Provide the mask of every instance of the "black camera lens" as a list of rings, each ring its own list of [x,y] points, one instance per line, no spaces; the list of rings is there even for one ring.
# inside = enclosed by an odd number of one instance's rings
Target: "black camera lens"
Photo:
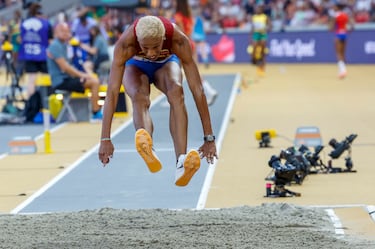
[[[349,143],[352,143],[357,136],[357,134],[352,134],[346,138]]]
[[[336,148],[338,144],[337,140],[334,138],[329,141],[329,145],[333,147],[334,148]]]
[[[298,150],[299,152],[304,153],[310,149],[305,145],[302,144]]]

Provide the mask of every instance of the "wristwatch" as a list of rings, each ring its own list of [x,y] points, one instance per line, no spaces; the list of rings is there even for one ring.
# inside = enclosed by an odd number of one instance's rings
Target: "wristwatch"
[[[215,141],[215,136],[213,135],[208,135],[204,136],[204,141],[207,142],[211,142]]]

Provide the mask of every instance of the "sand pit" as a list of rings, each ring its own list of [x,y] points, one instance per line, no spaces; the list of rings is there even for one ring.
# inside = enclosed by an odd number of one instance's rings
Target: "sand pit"
[[[323,209],[309,208],[287,204],[271,204],[252,207],[248,206],[213,210],[168,210],[162,209],[128,210],[105,209],[85,211],[70,213],[58,213],[23,215],[0,215],[0,248],[36,248],[40,249],[47,248],[151,248],[261,248],[300,248],[319,249],[323,248],[338,249],[353,248],[360,249],[375,248],[375,241],[366,241],[346,235],[342,237],[336,234],[331,220]]]

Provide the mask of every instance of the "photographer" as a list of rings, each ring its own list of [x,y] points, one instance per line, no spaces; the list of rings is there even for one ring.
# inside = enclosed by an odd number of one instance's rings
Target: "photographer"
[[[35,116],[40,110],[43,107],[40,93],[36,91],[36,81],[37,73],[48,73],[46,61],[47,60],[46,51],[49,44],[49,40],[53,37],[52,28],[48,20],[42,16],[42,9],[40,3],[35,1],[26,1],[24,7],[28,7],[28,17],[21,22],[20,29],[21,44],[19,52],[19,60],[24,61],[24,70],[27,77],[27,90],[26,103],[24,111],[26,122],[33,122]]]
[[[29,3],[25,6],[28,7],[28,17],[22,21],[20,29],[21,29],[21,44],[19,54],[19,59],[24,61],[25,71],[28,80],[27,85],[27,98],[29,99],[35,92],[35,85],[36,77],[38,72],[44,73],[48,73],[47,69],[46,60],[46,50],[49,44],[49,40],[53,38],[52,28],[50,24],[47,19],[42,16],[42,9],[40,3],[36,2]]]

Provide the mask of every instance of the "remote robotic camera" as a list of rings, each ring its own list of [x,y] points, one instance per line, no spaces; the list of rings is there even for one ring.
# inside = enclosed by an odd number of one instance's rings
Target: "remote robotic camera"
[[[333,138],[329,142],[329,146],[333,147],[333,151],[330,152],[329,155],[332,159],[337,159],[346,151],[348,151],[348,155],[345,159],[345,162],[346,170],[342,170],[345,172],[356,172],[352,170],[353,164],[351,157],[351,146],[352,142],[356,139],[357,135],[358,134],[351,134],[342,141],[341,142],[337,142],[337,140]],[[329,167],[331,167],[331,159],[329,162]]]
[[[314,147],[314,151],[311,151],[307,146],[303,145],[302,144],[298,150],[302,155],[304,159],[306,159],[309,163],[310,167],[309,168],[308,174],[313,174],[321,172],[326,172],[326,168],[321,159],[320,154],[324,148],[324,146],[320,145],[318,145]],[[314,169],[314,170],[311,169],[315,168]]]
[[[274,186],[274,190],[268,189],[267,188],[267,193],[266,197],[282,197],[301,196],[301,194],[289,190],[285,188],[285,185],[290,184],[295,178],[295,177],[297,170],[293,165],[287,162],[283,164],[280,157],[273,155],[270,159],[268,163],[268,164],[274,171],[274,177],[270,178],[274,181],[275,188]]]
[[[302,184],[303,181],[308,174],[309,174],[311,165],[309,161],[307,159],[304,154],[304,152],[301,146],[298,150],[294,147],[290,147],[285,150],[281,150],[280,157],[281,159],[285,159],[286,163],[293,165],[296,169],[296,173],[294,178],[294,182],[298,184]]]

